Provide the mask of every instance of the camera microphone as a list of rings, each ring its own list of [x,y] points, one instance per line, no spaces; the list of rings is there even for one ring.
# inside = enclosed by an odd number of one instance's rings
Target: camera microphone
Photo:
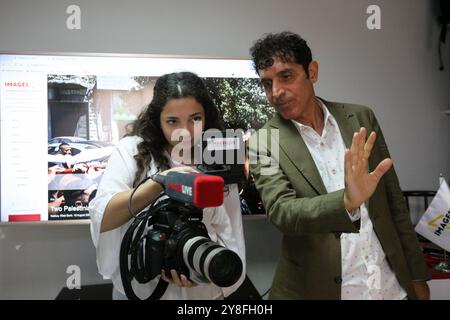
[[[168,172],[166,176],[160,175],[158,174],[154,176],[154,180],[160,183],[164,186],[165,192],[170,198],[182,202],[192,204],[198,208],[216,207],[223,204],[224,196],[224,178],[217,176],[199,173],[185,172],[174,172]]]

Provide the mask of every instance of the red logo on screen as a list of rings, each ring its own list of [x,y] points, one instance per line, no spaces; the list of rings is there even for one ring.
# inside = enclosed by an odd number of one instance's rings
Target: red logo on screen
[[[15,222],[34,221],[40,221],[41,219],[41,215],[39,214],[10,214],[8,217],[8,221],[11,222]]]
[[[5,87],[9,87],[26,88],[30,87],[29,83],[25,81],[21,82],[5,82]]]

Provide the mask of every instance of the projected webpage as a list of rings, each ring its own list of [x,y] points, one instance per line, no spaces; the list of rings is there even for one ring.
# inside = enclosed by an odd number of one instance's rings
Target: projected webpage
[[[225,121],[228,127],[246,129],[259,127],[268,120],[272,112],[266,101],[258,79],[249,60],[213,59],[158,57],[29,55],[0,54],[1,198],[1,221],[37,221],[83,219],[89,218],[88,204],[93,197],[114,146],[126,132],[126,128],[151,101],[155,81],[162,74],[180,71],[192,71],[204,78],[212,96],[222,113],[227,115]]]

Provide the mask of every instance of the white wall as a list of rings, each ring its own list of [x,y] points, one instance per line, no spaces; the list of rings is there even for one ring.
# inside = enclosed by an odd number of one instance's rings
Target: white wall
[[[229,57],[247,57],[249,45],[264,33],[288,29],[301,34],[307,39],[320,66],[320,75],[316,93],[327,99],[360,103],[372,106],[380,122],[390,149],[403,189],[436,189],[440,171],[450,178],[450,116],[443,115],[442,110],[450,108],[450,57],[448,39],[445,56],[446,69],[443,73],[438,70],[437,45],[436,0],[371,0],[224,0],[157,1],[131,0],[127,1],[85,0],[17,0],[0,2],[0,51],[131,53],[172,54]],[[66,267],[75,263],[82,268],[82,284],[101,282],[96,272],[94,254],[87,226],[0,226],[0,298],[54,298],[66,282]],[[273,228],[260,220],[247,220],[245,224],[249,256],[249,275],[262,292],[266,289],[278,251],[279,235]],[[81,30],[66,30],[66,7],[71,4],[80,4],[82,17]],[[366,27],[366,9],[372,3],[381,7],[381,30],[370,31]],[[270,244],[265,256],[254,254]]]

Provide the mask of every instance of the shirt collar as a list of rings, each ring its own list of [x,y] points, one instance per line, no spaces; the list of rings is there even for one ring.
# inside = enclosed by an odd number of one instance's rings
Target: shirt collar
[[[323,102],[323,101],[318,98],[315,99],[318,101],[318,102],[323,111],[324,117],[324,129],[325,129],[327,124],[334,126],[333,120],[334,118],[333,117]],[[306,130],[307,128],[311,128],[310,126],[306,125],[303,124],[294,120],[291,120],[298,129],[302,130]]]

